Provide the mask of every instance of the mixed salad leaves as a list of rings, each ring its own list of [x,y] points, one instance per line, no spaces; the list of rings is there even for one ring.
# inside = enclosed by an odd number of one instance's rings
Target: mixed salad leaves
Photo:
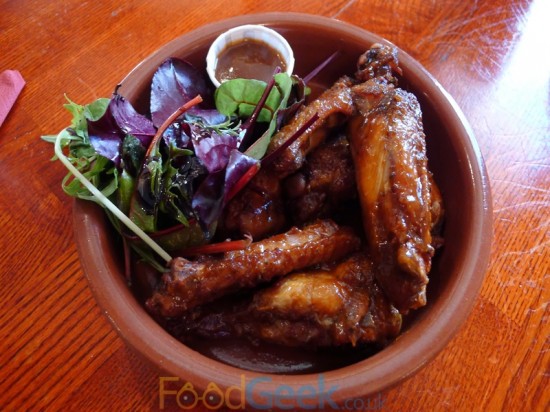
[[[166,260],[170,259],[169,251],[180,254],[211,242],[224,207],[275,153],[265,155],[271,138],[304,102],[307,90],[304,80],[294,75],[276,72],[269,83],[247,79],[228,80],[215,90],[205,74],[183,60],[171,57],[160,65],[152,78],[149,113],[141,114],[116,89],[110,99],[102,98],[83,106],[69,100],[65,107],[72,115],[71,125],[56,136],[42,136],[45,140],[56,144],[56,155],[70,170],[62,183],[63,190],[70,196],[97,202],[105,207],[113,225],[121,233],[127,253],[130,247],[140,256],[161,271],[164,267],[151,252],[150,247]],[[291,143],[305,128],[286,142]],[[214,251],[220,246],[208,245]],[[133,230],[131,234],[121,222]]]

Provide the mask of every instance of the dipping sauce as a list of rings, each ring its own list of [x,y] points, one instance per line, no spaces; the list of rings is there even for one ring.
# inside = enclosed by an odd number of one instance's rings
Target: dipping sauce
[[[222,50],[218,57],[218,61],[215,71],[216,78],[221,82],[232,79],[238,78],[255,79],[268,82],[274,74],[277,67],[281,68],[281,72],[285,72],[287,68],[286,63],[279,53],[272,47],[266,43],[255,39],[242,39],[235,43],[230,44]]]

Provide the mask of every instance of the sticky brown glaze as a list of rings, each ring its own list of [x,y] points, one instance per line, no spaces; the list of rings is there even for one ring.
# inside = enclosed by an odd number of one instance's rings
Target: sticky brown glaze
[[[384,77],[387,82],[396,83],[396,80],[394,76],[394,73],[401,74],[401,70],[398,63],[397,53],[397,49],[395,48],[376,43],[371,46],[372,47],[360,56],[357,63],[357,71],[355,74],[355,80],[359,83],[368,81],[375,78],[379,81]]]
[[[351,229],[340,227],[330,220],[322,220],[314,223],[302,229],[293,228],[289,231],[255,243],[245,250],[229,252],[220,257],[205,257],[196,261],[191,261],[181,258],[173,259],[169,273],[164,275],[160,284],[146,304],[152,313],[166,317],[180,316],[190,309],[241,289],[247,289],[297,270],[313,265],[340,259],[360,247],[360,240]]]
[[[243,190],[226,206],[219,230],[225,236],[241,236],[247,233],[256,239],[261,239],[283,230],[288,221],[283,210],[283,200],[281,196],[281,180],[298,170],[304,164],[307,154],[322,143],[333,128],[343,123],[353,113],[353,106],[350,88],[352,82],[350,78],[344,77],[306,106],[302,107],[289,123],[273,136],[269,146],[267,154],[274,152],[289,138],[317,113],[319,119],[311,126],[292,144],[278,154],[276,159],[253,178],[247,187]]]
[[[297,172],[293,175],[288,177],[283,184],[288,202],[288,208],[294,224],[302,224],[318,218],[329,217],[347,201],[356,198],[357,194],[354,169],[348,140],[344,134],[326,142],[317,148],[308,156],[306,164]]]
[[[379,265],[378,280],[392,302],[403,312],[426,305],[425,291],[434,250],[431,236],[432,222],[430,176],[427,166],[426,146],[419,103],[414,95],[394,86],[393,80],[386,70],[388,63],[380,64],[374,62],[375,69],[362,68],[363,73],[376,73],[381,66],[383,74],[353,87],[352,92],[358,114],[349,122],[348,129],[355,169],[364,227],[370,251]],[[377,53],[385,57],[393,55],[390,51]]]
[[[223,237],[239,238],[246,234],[257,240],[279,233],[288,227],[288,221],[284,206],[280,180],[270,172],[262,169],[236,197],[227,204],[223,213],[218,231]]]
[[[292,274],[280,280],[275,285],[256,294],[247,312],[248,321],[244,320],[235,324],[241,335],[257,337],[262,340],[287,346],[311,346],[316,347],[350,345],[378,342],[383,345],[399,334],[401,326],[401,315],[390,303],[376,283],[372,264],[365,254],[360,253],[351,257],[334,267]]]
[[[353,103],[350,88],[352,81],[349,77],[343,77],[309,104],[301,108],[293,119],[278,132],[273,137],[268,148],[268,154],[273,152],[279,147],[317,113],[319,119],[304,133],[278,156],[270,167],[281,179],[295,172],[304,164],[307,154],[324,141],[330,130],[344,122],[353,112]]]

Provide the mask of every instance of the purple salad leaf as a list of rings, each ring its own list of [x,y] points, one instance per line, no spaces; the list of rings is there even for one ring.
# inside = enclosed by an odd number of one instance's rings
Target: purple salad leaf
[[[148,147],[150,142],[156,131],[151,120],[137,112],[136,111],[129,101],[120,95],[115,93],[107,109],[111,111],[113,117],[121,131],[125,134],[130,134],[139,139],[144,147]]]
[[[163,141],[169,149],[175,148],[180,149],[192,149],[190,134],[191,134],[190,129],[186,123],[174,122],[165,131],[162,136]]]
[[[160,127],[165,120],[180,107],[197,95],[201,95],[204,100],[200,107],[206,108],[211,107],[212,103],[208,101],[213,93],[212,87],[204,73],[185,61],[175,58],[170,58],[163,62],[156,71],[152,79],[151,90],[150,109],[153,123],[156,127]]]
[[[197,122],[197,120],[201,120],[203,124],[208,125],[218,125],[227,122],[228,116],[221,113],[215,109],[203,109],[196,107],[194,107],[185,114],[186,121]]]
[[[163,139],[168,146],[172,145],[181,149],[193,149],[193,145],[191,143],[191,138],[192,134],[191,125],[197,125],[197,127],[212,126],[225,125],[229,120],[229,118],[214,109],[202,109],[195,107],[193,107],[184,113],[184,121],[176,121],[167,128],[163,135]],[[205,130],[200,132],[200,136],[205,136],[209,133]],[[197,133],[196,128],[194,133]]]
[[[207,75],[206,70],[197,70],[192,64],[180,59],[174,58],[172,59],[174,70],[174,72],[179,85],[181,85],[182,89],[187,95],[189,100],[200,94],[204,101],[198,106],[204,108],[214,108],[213,101],[214,88]]]
[[[121,131],[110,109],[112,101],[111,101],[104,115],[96,121],[87,120],[89,141],[91,145],[98,154],[112,161],[118,166],[120,159],[120,151],[122,140]]]
[[[199,158],[207,169],[209,173],[213,173],[225,169],[228,163],[230,154],[232,150],[237,148],[237,137],[227,134],[218,134],[217,132],[205,129],[198,125],[190,124],[191,130],[192,140],[195,151],[195,155]]]
[[[115,92],[109,103],[105,112],[98,120],[87,120],[88,132],[90,143],[96,152],[102,156],[113,161],[118,167],[120,160],[121,145],[126,135],[130,134],[136,137],[146,149],[156,131],[151,121],[145,117],[136,112],[132,105],[120,95]]]
[[[229,159],[226,169],[224,191],[224,195],[223,206],[235,195],[238,190],[242,189],[242,187],[237,188],[237,185],[241,185],[241,178],[252,168],[260,165],[260,161],[243,153],[238,150],[232,150]]]
[[[234,148],[229,155],[227,164],[225,168],[209,174],[204,180],[195,192],[192,202],[192,206],[195,211],[204,230],[211,233],[211,228],[215,227],[230,196],[234,196],[236,187],[241,182],[241,178],[252,168],[259,166],[259,161],[247,155]]]
[[[192,207],[199,219],[200,225],[205,233],[205,237],[209,239],[213,236],[215,229],[216,223],[222,212],[223,206],[223,191],[225,176],[225,170],[220,170],[209,174],[201,183],[195,192],[192,199]]]

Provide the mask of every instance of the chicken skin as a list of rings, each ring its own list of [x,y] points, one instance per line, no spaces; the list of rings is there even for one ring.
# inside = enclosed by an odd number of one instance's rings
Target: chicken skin
[[[268,154],[272,153],[281,147],[295,132],[299,130],[316,114],[318,118],[297,140],[280,152],[274,161],[256,175],[245,189],[238,194],[226,207],[221,223],[220,232],[227,236],[241,236],[245,234],[251,235],[255,239],[259,240],[284,230],[289,222],[285,213],[281,191],[281,183],[284,178],[295,172],[303,166],[306,160],[306,156],[324,141],[332,129],[340,125],[347,120],[354,110],[351,93],[351,80],[345,77],[341,79],[323,93],[319,97],[300,109],[294,118],[278,132],[273,137],[268,148]]]
[[[391,47],[377,45],[367,52],[360,66],[361,75],[366,81],[353,87],[352,92],[357,113],[349,122],[348,129],[355,169],[364,227],[370,252],[379,268],[377,278],[381,286],[392,302],[403,312],[426,305],[425,292],[434,249],[431,236],[432,218],[431,184],[426,155],[426,144],[421,117],[420,105],[414,95],[396,87],[391,68],[398,65]]]
[[[402,321],[401,315],[385,296],[376,282],[371,261],[365,254],[359,252],[336,264],[325,265],[321,268],[295,272],[279,280],[274,284],[256,292],[251,299],[247,299],[231,310],[222,304],[213,310],[197,310],[187,315],[179,327],[179,334],[185,335],[191,332],[197,333],[204,338],[217,338],[225,336],[241,336],[253,341],[259,340],[284,346],[303,347],[321,347],[354,346],[374,343],[382,345],[392,340],[400,332]]]
[[[317,218],[329,217],[346,202],[357,197],[357,191],[355,181],[355,174],[348,140],[345,135],[340,135],[335,138],[325,142],[317,148],[308,156],[306,164],[297,172],[286,179],[283,186],[287,201],[288,210],[294,224],[301,224],[309,222]]]
[[[218,231],[223,237],[238,238],[248,234],[257,241],[281,232],[289,226],[289,220],[285,211],[280,180],[269,171],[262,169],[257,173],[244,190],[228,203],[223,214]]]
[[[235,324],[240,334],[253,336],[265,341],[290,346],[316,346],[320,347],[363,344],[376,342],[383,343],[392,339],[399,333],[401,325],[401,315],[390,303],[376,283],[371,262],[365,255],[360,253],[352,256],[334,267],[295,273],[280,280],[273,286],[256,294],[247,312],[249,320]]]
[[[170,273],[165,274],[152,296],[146,303],[149,310],[156,314],[167,317],[175,317],[180,316],[192,308],[241,289],[248,289],[289,273],[317,264],[341,259],[360,247],[360,240],[351,228],[340,227],[330,220],[323,220],[311,224],[301,229],[295,227],[287,232],[253,243],[247,249],[228,252],[220,257],[204,257],[195,261],[190,261],[183,258],[172,259]]]

